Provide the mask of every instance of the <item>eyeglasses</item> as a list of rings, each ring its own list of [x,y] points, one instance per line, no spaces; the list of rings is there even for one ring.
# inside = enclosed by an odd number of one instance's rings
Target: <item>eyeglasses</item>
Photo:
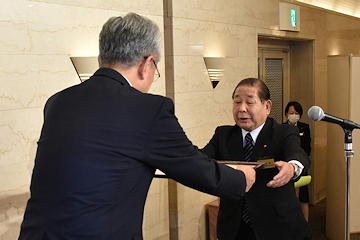
[[[153,62],[155,66],[157,73],[155,73],[154,80],[152,81],[156,81],[159,77],[160,79],[160,73],[158,69],[154,59],[153,58]]]
[[[153,62],[156,69],[156,71],[154,75],[154,81],[153,79],[154,83],[159,77],[160,79],[160,73],[158,69],[154,59],[151,61]],[[150,56],[145,56],[144,59],[146,59]]]

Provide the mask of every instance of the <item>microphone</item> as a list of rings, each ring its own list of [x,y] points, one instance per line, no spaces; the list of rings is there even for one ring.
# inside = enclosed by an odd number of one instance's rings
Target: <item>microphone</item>
[[[316,121],[324,121],[338,124],[345,129],[351,130],[355,128],[358,129],[360,129],[360,125],[355,123],[351,121],[346,119],[342,119],[331,115],[324,112],[320,107],[316,106],[312,106],[308,111],[308,115],[311,120]]]

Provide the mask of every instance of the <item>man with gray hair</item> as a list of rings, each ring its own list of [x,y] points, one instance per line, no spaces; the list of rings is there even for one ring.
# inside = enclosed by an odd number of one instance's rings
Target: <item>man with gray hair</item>
[[[158,71],[156,65],[160,58],[161,38],[159,30],[155,23],[134,13],[130,13],[123,17],[110,18],[104,25],[100,35],[100,50],[99,61],[100,67],[89,80],[59,92],[49,98],[44,109],[44,123],[39,141],[31,183],[31,195],[26,208],[19,239],[44,240],[84,239],[89,240],[127,240],[142,239],[143,211],[147,193],[156,169],[162,170],[166,175],[187,186],[207,193],[239,201],[252,186],[255,180],[255,171],[249,167],[240,167],[236,170],[218,163],[204,155],[189,141],[174,114],[174,103],[168,98],[147,93]]]

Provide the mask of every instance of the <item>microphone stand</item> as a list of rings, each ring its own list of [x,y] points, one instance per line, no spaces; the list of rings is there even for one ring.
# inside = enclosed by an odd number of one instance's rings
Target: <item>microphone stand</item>
[[[342,126],[345,133],[345,154],[347,165],[347,169],[346,188],[346,210],[345,214],[346,222],[346,240],[350,240],[350,235],[349,216],[349,208],[350,182],[350,158],[354,156],[354,151],[352,151],[352,134],[353,128],[349,129],[344,126]]]

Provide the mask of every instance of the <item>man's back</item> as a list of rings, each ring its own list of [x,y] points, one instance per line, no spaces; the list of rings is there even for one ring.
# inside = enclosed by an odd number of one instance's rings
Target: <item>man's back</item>
[[[97,77],[89,80],[79,85],[60,92],[49,99],[44,112],[45,116],[41,138],[38,143],[38,147],[31,187],[31,197],[22,227],[26,229],[27,223],[29,228],[51,239],[56,239],[65,236],[70,236],[74,239],[91,239],[91,236],[101,236],[105,239],[109,236],[125,236],[130,235],[121,231],[137,232],[141,234],[141,225],[142,211],[148,189],[155,169],[141,162],[144,157],[144,149],[156,111],[154,111],[165,98],[141,93],[127,85],[110,78]],[[31,222],[26,221],[27,215],[37,214],[37,218],[31,218]]]

